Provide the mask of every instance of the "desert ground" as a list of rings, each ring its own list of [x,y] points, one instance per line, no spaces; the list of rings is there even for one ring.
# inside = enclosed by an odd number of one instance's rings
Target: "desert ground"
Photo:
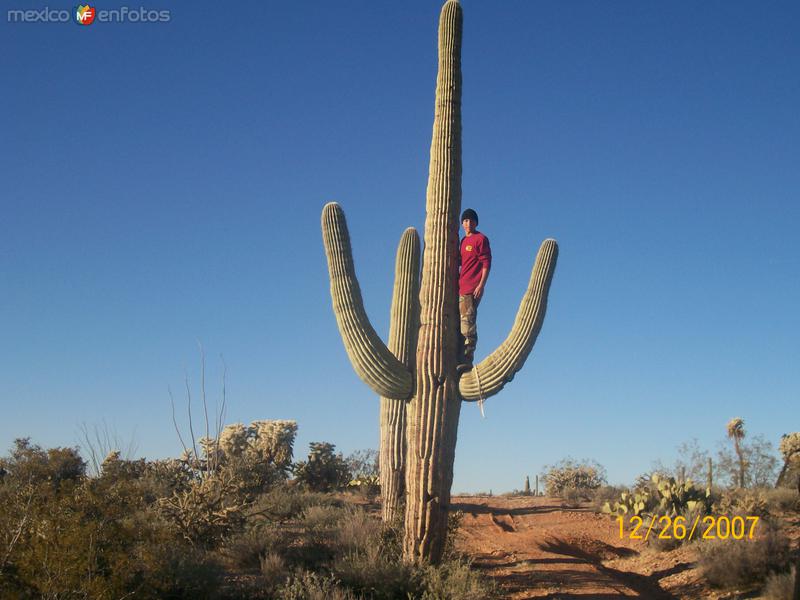
[[[643,598],[650,599],[713,599],[758,597],[746,592],[721,592],[708,588],[695,562],[698,542],[666,552],[657,550],[638,540],[620,539],[618,523],[611,517],[598,513],[588,504],[569,507],[560,498],[536,497],[459,496],[453,498],[452,509],[464,512],[456,548],[472,558],[476,567],[496,580],[506,598],[516,600],[547,598],[555,600]],[[800,535],[800,523],[796,518],[790,524],[790,535],[796,541]]]

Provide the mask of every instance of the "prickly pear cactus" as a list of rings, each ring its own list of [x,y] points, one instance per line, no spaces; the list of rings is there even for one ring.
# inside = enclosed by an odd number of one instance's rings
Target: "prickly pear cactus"
[[[380,340],[366,317],[355,273],[344,214],[336,202],[324,206],[322,218],[323,239],[328,260],[333,307],[345,348],[356,373],[382,398],[406,402],[405,523],[404,553],[407,560],[440,561],[446,536],[455,449],[461,402],[485,399],[499,392],[522,367],[533,346],[543,322],[550,285],[559,250],[554,240],[545,240],[538,252],[528,286],[507,339],[490,355],[461,377],[456,371],[459,318],[457,301],[458,219],[461,207],[461,70],[462,8],[458,0],[448,0],[442,8],[439,27],[439,63],[426,204],[425,241],[419,299],[419,330],[413,367],[407,365]]]

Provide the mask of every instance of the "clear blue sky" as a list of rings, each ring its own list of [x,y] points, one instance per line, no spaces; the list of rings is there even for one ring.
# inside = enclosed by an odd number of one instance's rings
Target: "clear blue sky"
[[[228,368],[228,422],[290,417],[300,423],[295,456],[303,457],[309,441],[328,440],[345,452],[378,445],[378,400],[350,369],[331,310],[318,216],[324,203],[336,199],[346,210],[365,304],[378,332],[387,334],[394,252],[405,226],[423,227],[436,63],[437,2],[338,2],[305,2],[180,3],[167,24],[13,24],[2,15],[0,283],[0,445],[5,452],[15,437],[29,436],[44,446],[76,444],[79,424],[107,423],[148,457],[176,456],[181,449],[171,423],[168,385],[180,401],[185,373],[197,393],[199,374],[198,339],[207,352],[209,399],[218,399],[223,354]],[[561,251],[543,331],[524,369],[504,391],[487,402],[484,420],[473,403],[463,406],[453,491],[521,488],[524,477],[567,455],[597,459],[615,482],[628,482],[658,459],[672,461],[676,445],[694,436],[713,449],[730,417],[742,416],[750,434],[763,434],[776,445],[781,433],[800,429],[800,167],[800,9],[795,2],[464,2],[463,205],[476,208],[494,251],[494,267],[480,311],[478,359],[499,345],[509,330],[541,239],[557,237]]]

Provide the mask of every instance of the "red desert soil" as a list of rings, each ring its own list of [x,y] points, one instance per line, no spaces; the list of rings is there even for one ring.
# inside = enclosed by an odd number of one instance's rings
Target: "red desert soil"
[[[452,509],[464,512],[456,547],[473,559],[474,565],[495,579],[508,599],[549,598],[555,600],[595,599],[608,600],[625,598],[672,599],[718,598],[724,596],[706,588],[694,564],[694,548],[684,547],[668,552],[658,552],[639,540],[620,539],[618,522],[608,516],[598,514],[588,507],[566,508],[560,499],[544,497],[459,497],[452,499]]]

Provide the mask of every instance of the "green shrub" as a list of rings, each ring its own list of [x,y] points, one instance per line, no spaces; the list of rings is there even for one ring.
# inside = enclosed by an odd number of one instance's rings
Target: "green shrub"
[[[325,442],[311,442],[307,461],[298,462],[295,466],[294,472],[296,481],[300,484],[313,491],[326,492],[344,489],[351,479],[350,471],[341,453],[335,453],[335,445]]]
[[[497,587],[491,581],[484,578],[474,571],[467,562],[459,561],[448,561],[437,567],[431,566],[421,568],[421,588],[422,592],[418,597],[424,600],[488,600],[499,597]]]
[[[4,473],[1,481],[9,485],[28,485],[35,486],[46,485],[53,489],[57,490],[63,482],[77,482],[85,476],[87,466],[75,448],[54,448],[46,450],[37,445],[32,445],[29,438],[19,438],[14,441],[14,445],[9,457],[0,458],[0,472]]]

